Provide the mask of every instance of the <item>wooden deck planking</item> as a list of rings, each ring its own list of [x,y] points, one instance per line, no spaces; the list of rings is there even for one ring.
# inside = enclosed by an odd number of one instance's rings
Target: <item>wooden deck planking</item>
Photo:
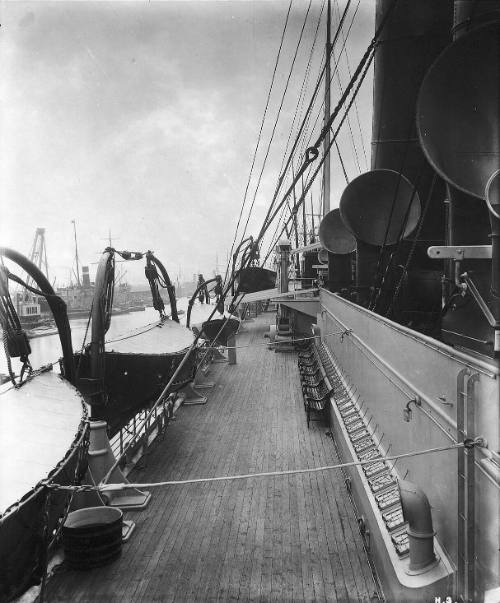
[[[230,601],[368,601],[375,588],[351,505],[347,498],[342,474],[339,470],[310,474],[175,486],[153,490],[152,502],[146,510],[127,514],[138,526],[130,541],[124,545],[122,557],[112,565],[87,572],[65,572],[53,578],[48,587],[48,601]],[[158,442],[150,450],[143,470],[135,470],[132,481],[156,481],[320,466],[337,462],[336,452],[324,426],[314,421],[307,430],[295,354],[276,354],[260,345],[238,350],[238,365],[212,364],[208,379],[217,383],[208,393],[208,405],[182,407],[175,422],[168,427],[164,441]],[[238,336],[238,345],[262,344],[264,331],[274,316],[266,314],[245,325],[245,332]]]

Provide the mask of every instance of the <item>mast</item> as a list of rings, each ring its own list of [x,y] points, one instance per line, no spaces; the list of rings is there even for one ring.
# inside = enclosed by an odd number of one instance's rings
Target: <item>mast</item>
[[[304,201],[302,204],[302,209],[303,231],[303,243],[305,247],[307,244],[307,230],[306,209],[306,201],[304,197]],[[304,186],[303,179],[301,180],[302,188],[302,195],[304,195]]]
[[[325,108],[324,123],[326,125],[330,116],[331,92],[330,88],[331,72],[330,56],[331,54],[331,0],[328,0],[327,7],[327,21],[326,44],[326,55],[325,59],[326,63],[325,78]],[[323,171],[323,216],[330,212],[330,162],[328,156],[324,162]],[[323,143],[324,155],[327,156],[330,143],[330,128],[328,128]]]
[[[311,219],[312,227],[311,234],[311,238],[310,242],[313,243],[315,242],[315,227],[314,212],[313,199],[312,192],[310,197],[311,211]],[[326,166],[326,161],[325,164]]]
[[[74,230],[75,248],[76,271],[77,279],[77,284],[80,288],[81,284],[79,270],[78,245],[77,247],[76,225],[75,220],[70,221],[72,222]]]

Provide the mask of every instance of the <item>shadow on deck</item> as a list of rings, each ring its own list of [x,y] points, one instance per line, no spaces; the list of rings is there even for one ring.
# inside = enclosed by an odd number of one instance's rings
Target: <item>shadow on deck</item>
[[[152,501],[146,510],[128,514],[137,526],[120,559],[111,565],[86,572],[64,572],[53,577],[48,584],[46,600],[79,602],[114,601],[330,601],[349,602],[370,601],[376,588],[341,472],[337,470],[328,472],[154,488]],[[183,406],[168,428],[164,440],[156,442],[149,451],[142,470],[135,470],[128,478],[134,482],[150,482],[290,469],[335,464],[338,460],[326,426],[316,422],[307,427],[295,354],[277,354],[267,349],[263,335],[275,316],[264,313],[246,326],[237,339],[237,346],[247,346],[237,351],[237,365],[212,364],[210,378],[216,382],[205,406]]]

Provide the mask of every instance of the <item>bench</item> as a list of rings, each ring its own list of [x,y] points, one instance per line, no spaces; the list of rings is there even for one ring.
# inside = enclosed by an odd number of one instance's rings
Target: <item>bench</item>
[[[313,347],[309,345],[306,350],[302,351],[301,350],[298,354],[299,359],[309,359],[313,357],[315,357],[315,352]]]
[[[315,374],[316,372],[320,370],[320,363],[316,362],[309,364],[304,364],[299,358],[299,362],[298,364],[299,368],[299,372],[302,374],[306,374],[311,375]]]
[[[307,370],[301,370],[301,381],[307,385],[311,385],[317,387],[327,376],[323,366],[320,364],[315,365],[317,366],[307,367]]]
[[[310,386],[303,383],[302,385],[308,428],[310,424],[312,412],[322,413],[323,414],[333,392],[333,388],[325,374],[317,386]]]
[[[311,345],[309,350],[298,353],[298,364],[300,376],[308,427],[310,426],[311,416],[312,412],[323,413],[333,392],[333,388],[324,368],[317,350],[314,345]]]
[[[313,375],[305,374],[301,375],[301,380],[302,384],[313,387],[318,387],[323,380],[323,376],[319,367],[318,367],[317,371]]]

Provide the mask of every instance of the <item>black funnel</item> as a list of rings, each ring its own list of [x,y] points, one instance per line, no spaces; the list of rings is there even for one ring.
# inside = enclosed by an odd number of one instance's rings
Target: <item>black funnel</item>
[[[480,27],[462,36],[444,50],[429,70],[423,82],[417,102],[417,129],[424,153],[436,171],[452,186],[475,197],[484,199],[486,185],[490,177],[500,166],[500,132],[498,119],[500,103],[499,64],[500,58],[500,22]]]

